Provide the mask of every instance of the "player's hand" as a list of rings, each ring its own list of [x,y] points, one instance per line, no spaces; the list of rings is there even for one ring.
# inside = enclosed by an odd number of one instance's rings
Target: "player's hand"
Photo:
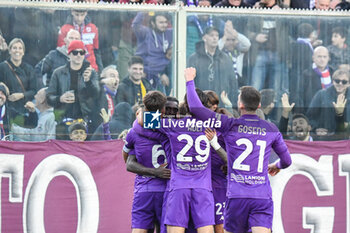
[[[24,98],[24,94],[22,93],[15,93],[11,94],[8,98],[9,101],[14,102],[19,100],[23,98]]]
[[[188,67],[190,68],[186,68],[185,71],[185,78],[186,82],[188,82],[194,80],[196,76],[196,69],[192,67]]]
[[[161,164],[158,168],[155,168],[155,176],[161,178],[166,179],[170,179],[171,174],[171,170],[166,168],[166,166],[169,164],[167,163],[163,163],[165,164]]]
[[[268,173],[272,176],[273,176],[277,175],[280,171],[281,169],[278,168],[276,164],[277,163],[271,163],[273,164],[269,164],[268,167]]]
[[[205,130],[205,134],[208,140],[211,141],[214,139],[215,139],[216,133],[215,129],[213,130],[209,128],[206,128]],[[217,141],[217,138],[216,139]]]
[[[335,109],[337,115],[342,115],[344,111],[347,100],[348,99],[346,99],[344,94],[339,94],[337,98],[337,102],[332,102]]]
[[[84,82],[88,82],[90,79],[92,72],[93,68],[91,66],[90,64],[90,66],[86,68],[83,74]]]
[[[0,37],[0,50],[2,51],[6,51],[8,48],[8,46],[5,40],[2,36],[1,34]]]
[[[100,114],[101,118],[102,116],[103,122],[104,124],[108,123],[110,119],[110,116],[109,115],[104,108],[102,108]]]

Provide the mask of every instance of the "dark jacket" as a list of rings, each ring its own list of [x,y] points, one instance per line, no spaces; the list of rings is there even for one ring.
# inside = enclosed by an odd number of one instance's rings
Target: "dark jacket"
[[[337,102],[337,94],[335,89],[333,85],[328,88],[324,90],[319,90],[313,98],[306,114],[310,121],[313,130],[320,128],[327,128],[329,133],[335,133],[337,128],[336,121],[336,113],[332,102]],[[350,116],[349,111],[350,109],[348,101],[344,112],[345,121],[347,122],[350,120],[349,117]],[[350,100],[350,92],[348,87],[345,95],[346,99]]]
[[[238,94],[238,87],[237,80],[235,77],[235,73],[233,69],[232,62],[228,55],[217,48],[213,57],[209,56],[205,51],[204,42],[202,41],[197,43],[196,48],[196,52],[189,57],[188,63],[188,67],[192,67],[196,68],[196,77],[195,82],[196,86],[202,90],[211,90],[215,91],[219,96],[223,90],[226,92],[233,106],[236,106]],[[211,79],[210,74],[212,71],[214,75],[213,79]],[[210,67],[213,67],[211,72]]]
[[[300,84],[295,96],[296,96],[295,100],[292,102],[295,102],[295,109],[301,109],[297,111],[300,112],[305,113],[309,106],[314,96],[318,91],[323,89],[322,88],[321,81],[319,76],[310,66],[310,68],[304,71],[302,77],[303,78],[300,82]],[[333,72],[330,68],[330,75],[332,76]]]
[[[17,67],[13,64],[10,59],[7,59],[8,64],[5,62],[0,63],[0,82],[4,82],[9,88],[10,94],[17,93],[24,93],[24,98],[21,99],[15,102],[8,101],[8,108],[11,113],[11,117],[15,117],[18,114],[24,114],[28,112],[24,107],[25,103],[32,100],[37,90],[37,86],[33,67],[23,61],[19,67]],[[8,65],[10,65],[14,71],[20,79],[23,85],[24,91],[22,88],[16,76]]]
[[[122,102],[126,102],[130,104],[132,106],[136,104],[137,102],[137,85],[132,82],[129,76],[125,78],[124,78],[122,82],[120,84],[117,91],[116,100],[117,104]],[[146,89],[146,93],[147,92],[153,89],[152,88],[151,85],[147,79],[143,78],[142,81],[142,82]]]
[[[46,82],[41,84],[45,86],[49,86],[50,80],[54,70],[59,67],[65,65],[68,61],[68,57],[67,53],[66,48],[65,46],[62,47],[58,47],[54,50],[51,50],[35,67],[35,72],[38,77],[38,80],[42,80],[43,75],[46,75]]]
[[[123,102],[116,105],[114,113],[110,122],[109,123],[109,127],[112,139],[117,139],[119,135],[123,130],[128,129],[132,127],[133,117],[133,113],[130,104],[126,103],[127,102]],[[102,127],[102,123],[96,130],[93,135],[91,139],[92,140],[103,140],[104,138],[103,125]]]
[[[80,105],[80,109],[82,114],[85,121],[87,121],[92,111],[96,111],[94,108],[97,97],[99,93],[99,89],[98,77],[97,73],[93,69],[92,71],[90,79],[88,82],[84,82],[83,73],[86,68],[91,64],[85,60],[78,78],[78,93],[75,93],[75,98],[78,98]],[[70,81],[69,62],[63,66],[56,69],[53,74],[49,85],[46,93],[48,104],[52,106],[56,109],[61,109],[66,111],[69,105],[60,102],[60,96],[69,90],[70,90]]]

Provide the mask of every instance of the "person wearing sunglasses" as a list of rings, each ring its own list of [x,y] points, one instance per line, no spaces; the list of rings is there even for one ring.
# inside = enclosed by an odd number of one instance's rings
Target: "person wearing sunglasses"
[[[350,111],[349,103],[350,93],[349,89],[350,73],[348,69],[339,69],[332,75],[332,85],[326,89],[318,91],[313,98],[307,112],[307,116],[310,120],[310,123],[314,132],[315,132],[318,137],[316,140],[341,139],[337,128],[337,122],[339,121],[348,122],[350,115],[349,109]]]
[[[83,119],[87,124],[89,132],[94,132],[93,121],[88,117],[93,115],[94,107],[98,97],[99,89],[98,76],[96,72],[85,58],[85,54],[86,52],[84,43],[79,40],[72,40],[68,47],[68,52],[69,62],[65,65],[58,68],[53,73],[47,92],[48,103],[55,108],[56,112],[61,112],[61,117],[57,120],[58,124],[56,129],[57,139],[67,139],[67,122],[71,122],[73,120]]]

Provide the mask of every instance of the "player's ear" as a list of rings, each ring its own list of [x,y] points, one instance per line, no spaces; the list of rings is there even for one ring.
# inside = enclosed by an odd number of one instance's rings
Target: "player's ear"
[[[260,102],[258,108],[261,108],[261,104]]]
[[[245,107],[243,103],[241,102],[239,102],[239,104],[238,108],[240,109],[244,109]]]

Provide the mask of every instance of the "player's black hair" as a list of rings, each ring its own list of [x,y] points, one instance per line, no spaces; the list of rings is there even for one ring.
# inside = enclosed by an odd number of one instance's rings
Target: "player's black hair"
[[[208,99],[209,105],[219,105],[219,98],[216,92],[215,92],[211,90],[206,90],[203,92],[207,95]]]
[[[149,111],[154,112],[158,110],[161,111],[164,107],[167,100],[166,96],[161,92],[159,91],[150,91],[144,96],[143,101],[143,102],[147,111]]]
[[[197,88],[196,87],[196,92],[201,102],[204,106],[208,108],[209,107],[208,104],[209,99],[208,97],[201,89]],[[183,106],[187,111],[185,112],[190,113],[191,113],[189,109],[189,108],[187,100],[187,94],[186,92],[184,99],[184,106]]]
[[[251,86],[243,86],[242,88],[241,86],[240,100],[243,104],[246,110],[249,111],[256,111],[258,108],[261,100],[261,96],[260,92],[253,87]]]

